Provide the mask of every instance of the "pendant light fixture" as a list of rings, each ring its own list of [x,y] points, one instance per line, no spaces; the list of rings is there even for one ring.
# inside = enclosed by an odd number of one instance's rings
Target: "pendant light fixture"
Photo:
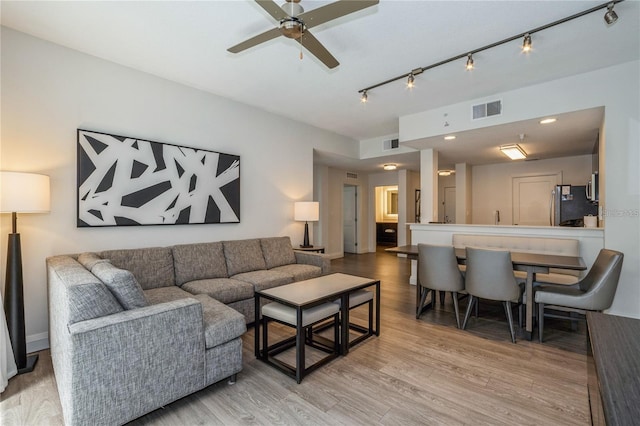
[[[414,88],[414,81],[415,79],[413,74],[411,74],[408,76],[407,83],[407,88],[410,89]]]
[[[609,3],[607,7],[607,11],[604,16],[604,19],[607,24],[607,25],[611,25],[617,21],[618,17],[615,11],[613,10],[614,6],[614,2],[610,3]]]
[[[361,98],[361,102],[364,103],[368,102],[368,97],[367,92],[366,90],[362,92]]]

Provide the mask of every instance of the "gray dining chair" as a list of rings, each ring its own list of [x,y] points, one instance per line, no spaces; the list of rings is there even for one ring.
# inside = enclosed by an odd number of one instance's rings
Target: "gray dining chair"
[[[543,342],[544,324],[544,317],[559,318],[574,321],[583,320],[586,311],[601,311],[609,308],[613,301],[617,287],[624,257],[623,253],[607,249],[601,249],[594,263],[586,276],[573,286],[568,287],[550,286],[539,286],[535,292],[535,301],[538,307],[538,321],[539,341]],[[546,310],[567,312],[568,315],[547,314]]]
[[[454,246],[443,246],[423,244],[418,244],[418,283],[419,301],[417,298],[416,315],[417,320],[425,309],[435,305],[436,295],[436,291],[440,291],[444,296],[444,292],[451,292],[453,301],[456,318],[456,325],[460,329],[460,321],[458,299],[458,293],[464,290],[465,286],[463,276],[458,267]],[[431,292],[431,302],[425,306],[426,297],[429,292]]]
[[[521,318],[522,286],[519,285],[513,273],[513,267],[510,252],[506,251],[466,247],[466,266],[465,288],[469,296],[469,300],[462,328],[465,329],[472,310],[472,306],[476,303],[478,298],[493,300],[502,302],[508,322],[512,343],[516,342],[512,311],[512,303],[519,304]]]

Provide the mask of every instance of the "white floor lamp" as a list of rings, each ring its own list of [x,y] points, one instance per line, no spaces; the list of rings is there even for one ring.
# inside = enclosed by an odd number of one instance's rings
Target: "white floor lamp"
[[[19,375],[32,371],[38,358],[37,354],[27,357],[26,350],[23,283],[20,236],[17,232],[17,213],[47,213],[50,208],[50,182],[48,176],[38,174],[2,171],[0,175],[0,213],[12,213],[12,233],[9,234],[7,256],[7,263],[5,287],[4,307],[11,344]]]

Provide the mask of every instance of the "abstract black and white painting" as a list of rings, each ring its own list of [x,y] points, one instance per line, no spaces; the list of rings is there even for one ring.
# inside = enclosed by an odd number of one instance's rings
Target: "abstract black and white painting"
[[[186,224],[225,223],[238,223],[240,219],[240,156],[215,152],[78,129],[77,151],[78,227]]]

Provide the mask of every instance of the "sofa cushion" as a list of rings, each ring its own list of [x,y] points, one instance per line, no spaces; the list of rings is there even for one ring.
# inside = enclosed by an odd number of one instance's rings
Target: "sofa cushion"
[[[211,243],[204,243],[177,245],[172,247],[174,263],[176,285],[181,286],[185,283],[196,280],[200,280],[210,278],[228,278],[227,269],[223,246],[221,242],[213,242]]]
[[[254,288],[252,284],[244,281],[226,278],[212,278],[214,279],[195,280],[184,284],[181,288],[193,294],[205,294],[221,302],[226,304],[237,301],[254,297]]]
[[[300,281],[309,279],[317,277],[321,275],[321,268],[317,266],[302,264],[291,264],[281,266],[271,269],[271,271],[278,271],[293,276],[293,281]]]
[[[128,310],[147,306],[148,304],[142,289],[131,272],[116,267],[110,263],[105,262],[101,262],[94,265],[91,272],[102,281],[113,294],[124,309]]]
[[[83,253],[78,256],[78,262],[85,267],[89,272],[95,264],[100,263],[111,262],[107,259],[104,259],[95,253],[87,252],[88,253]]]
[[[153,248],[129,249],[104,251],[98,254],[103,258],[110,259],[111,263],[120,268],[132,272],[143,289],[171,286],[175,285],[174,270],[174,263],[171,248],[159,247]]]
[[[209,349],[228,342],[240,336],[246,332],[245,316],[220,302],[204,294],[192,296],[201,303],[202,307],[204,321],[205,335],[205,347]]]
[[[266,264],[266,268],[270,269],[284,265],[295,264],[296,262],[296,258],[289,237],[275,237],[271,238],[264,238],[260,240],[263,256]]]
[[[174,301],[187,298],[193,298],[192,294],[176,286],[168,286],[166,287],[161,287],[152,289],[144,290],[144,293],[150,305]]]
[[[224,241],[223,243],[228,273],[230,277],[241,273],[266,269],[266,266],[259,239],[250,239],[248,240],[242,240]]]
[[[280,271],[270,270],[261,270],[259,271],[255,271],[238,274],[231,278],[247,282],[252,284],[254,288],[254,291],[258,291],[294,282],[293,276]]]

